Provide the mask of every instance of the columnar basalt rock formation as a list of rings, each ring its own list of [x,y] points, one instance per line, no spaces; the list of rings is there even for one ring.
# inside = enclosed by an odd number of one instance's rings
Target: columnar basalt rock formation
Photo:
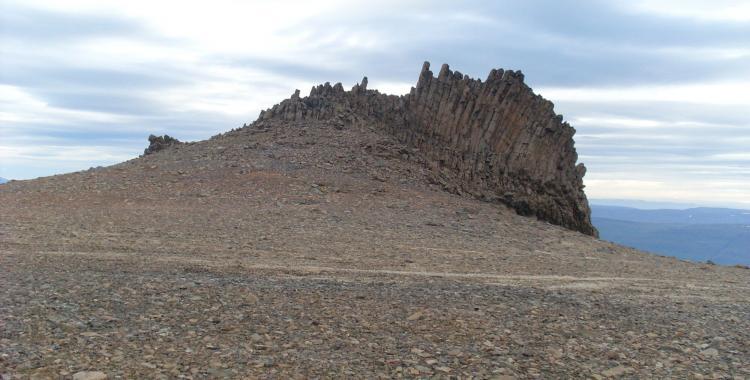
[[[543,220],[594,236],[598,233],[591,223],[589,206],[583,188],[582,179],[586,170],[583,164],[576,165],[577,157],[573,139],[574,129],[555,114],[552,103],[537,95],[523,82],[524,77],[520,71],[492,70],[484,82],[450,70],[448,65],[443,65],[437,77],[433,76],[429,63],[425,62],[416,85],[409,94],[402,96],[385,95],[367,88],[367,77],[347,92],[339,82],[332,86],[328,83],[312,88],[309,96],[301,98],[299,90],[289,99],[260,114],[259,122],[271,119],[291,121],[328,120],[340,126],[356,122],[369,123],[389,131],[404,143],[418,150],[430,164],[435,182],[454,193],[471,195],[489,201],[505,203],[523,215],[533,215]]]

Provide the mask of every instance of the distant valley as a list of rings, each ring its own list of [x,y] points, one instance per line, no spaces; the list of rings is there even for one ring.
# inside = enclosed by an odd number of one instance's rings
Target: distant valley
[[[592,222],[599,230],[602,239],[629,246],[654,253],[677,257],[683,259],[704,262],[708,261],[724,265],[750,265],[750,210],[719,208],[657,209],[643,209],[628,207],[592,204]]]

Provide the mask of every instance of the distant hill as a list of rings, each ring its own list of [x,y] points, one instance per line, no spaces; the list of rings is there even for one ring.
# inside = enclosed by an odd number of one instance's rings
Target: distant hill
[[[602,239],[648,251],[694,261],[705,261],[710,260],[718,264],[732,265],[737,264],[750,265],[750,210],[711,208],[695,208],[683,210],[664,209],[660,210],[644,210],[624,207],[592,205],[592,221],[599,230]]]
[[[643,210],[664,209],[686,209],[699,207],[700,205],[692,203],[671,202],[659,201],[631,200],[633,199],[608,199],[594,198],[589,200],[590,205],[611,206],[616,206],[634,208]]]
[[[7,179],[0,177],[0,184],[7,183],[8,181]]]
[[[708,208],[704,207],[684,209],[685,210],[673,209],[642,209],[626,207],[612,206],[592,205],[592,214],[597,217],[628,221],[636,222],[657,223],[711,224],[746,224],[750,225],[750,210],[746,210],[722,208]]]

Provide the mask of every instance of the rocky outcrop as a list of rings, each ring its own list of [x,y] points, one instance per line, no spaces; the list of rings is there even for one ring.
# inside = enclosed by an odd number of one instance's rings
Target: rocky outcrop
[[[168,135],[156,136],[152,134],[148,136],[149,145],[144,151],[144,155],[148,155],[162,150],[170,146],[182,143],[179,140]]]
[[[523,215],[533,215],[543,220],[594,236],[598,233],[591,223],[589,206],[583,188],[582,179],[586,170],[583,164],[576,164],[577,156],[573,141],[574,129],[555,114],[552,103],[537,95],[523,82],[524,77],[520,71],[492,70],[484,82],[450,70],[449,65],[443,65],[437,77],[433,76],[429,63],[425,61],[416,86],[409,94],[402,96],[385,95],[367,88],[367,77],[347,92],[339,82],[332,86],[328,83],[313,87],[309,96],[301,98],[299,90],[289,99],[261,113],[259,120],[278,119],[290,121],[327,120],[339,126],[357,122],[368,122],[387,130],[405,143],[419,150],[431,165],[434,181],[450,191],[460,194],[469,194],[488,201],[505,203]]]

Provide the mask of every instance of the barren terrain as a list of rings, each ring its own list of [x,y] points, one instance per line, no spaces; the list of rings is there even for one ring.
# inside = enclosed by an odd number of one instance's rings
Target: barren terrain
[[[361,123],[342,125],[267,121],[198,143],[183,144],[111,167],[0,185],[0,378],[83,378],[82,371],[100,371],[109,378],[496,378],[750,378],[750,269],[691,263],[646,254],[514,213],[507,207],[445,192],[434,180],[420,155],[381,131]]]

